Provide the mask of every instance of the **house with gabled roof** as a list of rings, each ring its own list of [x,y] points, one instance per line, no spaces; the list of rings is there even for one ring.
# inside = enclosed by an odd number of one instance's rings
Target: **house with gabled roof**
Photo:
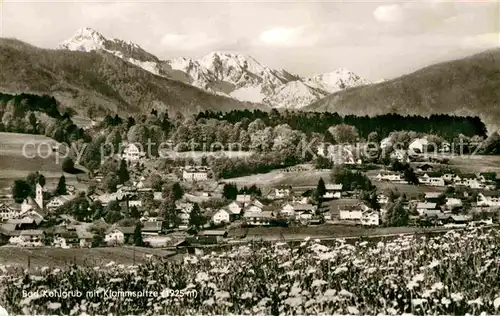
[[[342,194],[343,185],[341,184],[326,184],[325,187],[326,191],[324,195],[323,196],[324,199],[340,199]]]

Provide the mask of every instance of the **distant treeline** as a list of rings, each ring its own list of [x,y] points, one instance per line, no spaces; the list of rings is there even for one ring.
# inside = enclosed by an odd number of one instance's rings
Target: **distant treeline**
[[[280,112],[274,109],[269,112],[258,110],[234,110],[226,113],[210,111],[201,112],[197,115],[197,119],[202,118],[210,118],[227,121],[231,123],[242,122],[251,122],[259,118],[268,126],[275,126],[281,124],[287,124],[293,129],[299,130],[308,134],[315,133],[319,133],[323,134],[331,125],[346,124],[356,127],[360,137],[367,138],[371,132],[377,132],[379,137],[384,138],[394,131],[400,131],[404,130],[437,135],[449,140],[460,134],[470,137],[476,135],[484,137],[487,132],[486,126],[479,117],[466,117],[447,115],[432,115],[428,117],[418,116],[404,116],[396,114],[390,114],[375,116],[374,117],[350,115],[342,116],[337,113],[327,112],[312,112],[290,111]]]

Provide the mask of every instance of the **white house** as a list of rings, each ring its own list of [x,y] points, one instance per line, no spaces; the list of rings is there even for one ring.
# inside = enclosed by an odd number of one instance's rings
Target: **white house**
[[[272,212],[267,211],[265,212],[245,212],[244,216],[246,223],[250,225],[261,226],[266,226],[270,224],[270,222],[274,217],[272,213]]]
[[[6,220],[11,219],[17,217],[18,213],[15,209],[5,204],[1,203],[0,204],[0,219],[2,220]]]
[[[62,196],[57,196],[53,198],[47,203],[46,207],[50,210],[54,210],[60,207],[65,203],[69,201],[74,197],[70,195],[60,195]]]
[[[283,206],[281,210],[281,214],[286,217],[293,217],[295,215],[295,211],[293,205],[289,203],[287,203],[287,204]]]
[[[245,214],[248,213],[260,213],[262,212],[262,208],[259,207],[255,205],[253,205],[249,206],[249,207],[245,209]]]
[[[418,178],[420,184],[431,186],[436,186],[441,187],[445,186],[445,182],[442,176],[429,176],[429,174],[425,173],[424,175]]]
[[[405,180],[402,177],[399,173],[391,172],[380,172],[376,177],[377,181],[382,181],[401,182]]]
[[[430,210],[437,210],[437,203],[431,202],[419,202],[417,205],[416,209],[420,216],[424,215],[424,214]]]
[[[324,199],[340,199],[341,197],[343,185],[341,184],[325,184],[326,192],[323,196]]]
[[[134,233],[135,227],[114,227],[116,228],[112,228],[106,233],[104,241],[108,244],[113,245],[117,245],[122,244],[125,242],[125,238],[127,235],[131,235]]]
[[[280,188],[282,189],[275,188],[269,195],[270,198],[275,199],[282,199],[289,196],[291,192],[290,193],[290,189],[284,188]]]
[[[428,140],[425,138],[417,138],[411,142],[409,146],[409,150],[413,151],[415,153],[424,153],[427,149],[427,147],[429,144]]]
[[[130,162],[136,161],[144,157],[146,155],[145,154],[142,150],[137,144],[131,143],[124,148],[122,155],[122,159],[123,159]]]
[[[231,202],[227,207],[230,213],[230,214],[235,215],[240,215],[242,210],[239,204],[235,202]]]
[[[250,203],[251,199],[251,195],[239,194],[236,197],[236,201],[239,203]]]
[[[358,206],[346,206],[339,208],[339,219],[342,220],[352,220],[356,221],[357,220],[361,220],[361,219],[363,215],[363,210]]]
[[[380,220],[378,212],[372,211],[368,211],[363,213],[361,218],[360,220],[362,225],[369,226],[377,226],[380,224]]]
[[[500,194],[496,192],[484,192],[482,193],[478,193],[477,198],[477,205],[480,206],[486,206],[490,207],[495,206],[500,206]]]
[[[182,176],[184,181],[204,181],[208,179],[208,174],[210,170],[210,168],[202,166],[189,166],[191,167],[187,167],[183,168],[183,172]]]
[[[225,223],[229,223],[230,221],[230,213],[224,209],[220,209],[212,215],[212,222],[217,225],[220,224]]]
[[[382,205],[387,204],[389,201],[389,197],[387,195],[383,194],[378,194],[377,197],[377,202]]]
[[[448,208],[452,208],[461,207],[463,204],[461,199],[455,198],[446,198],[446,204],[445,204]]]

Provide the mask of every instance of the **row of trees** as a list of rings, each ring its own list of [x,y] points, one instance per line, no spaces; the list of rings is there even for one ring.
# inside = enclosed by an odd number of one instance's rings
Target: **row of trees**
[[[419,133],[434,134],[445,138],[450,139],[461,133],[467,136],[475,136],[473,135],[485,136],[487,131],[483,122],[477,117],[463,117],[448,115],[432,115],[428,117],[418,116],[404,116],[396,114],[379,115],[374,117],[350,115],[342,116],[337,113],[327,112],[314,112],[292,111],[286,110],[281,112],[274,109],[269,112],[258,110],[234,110],[226,113],[210,111],[200,112],[196,118],[214,118],[227,121],[231,123],[242,122],[250,122],[260,118],[267,126],[273,126],[283,124],[288,124],[292,129],[301,131],[307,134],[318,133],[322,134],[332,126],[342,124],[354,126],[357,130],[360,136],[366,139],[371,132],[377,132],[380,137],[385,138],[393,131],[402,130],[411,130]]]

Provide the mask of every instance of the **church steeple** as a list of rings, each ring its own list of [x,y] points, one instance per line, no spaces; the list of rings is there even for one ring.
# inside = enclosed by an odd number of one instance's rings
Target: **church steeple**
[[[36,192],[35,201],[40,208],[41,209],[43,210],[44,207],[43,202],[43,188],[38,182],[36,185]]]

